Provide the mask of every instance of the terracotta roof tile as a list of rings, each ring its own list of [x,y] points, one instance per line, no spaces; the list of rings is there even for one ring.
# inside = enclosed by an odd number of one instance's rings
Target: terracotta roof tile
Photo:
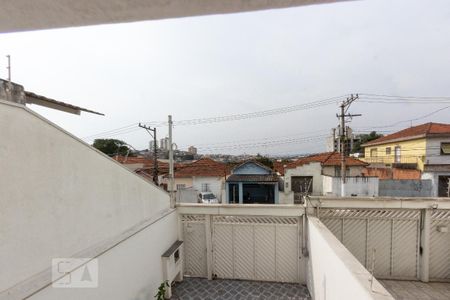
[[[367,146],[381,144],[388,142],[399,140],[406,140],[424,137],[435,135],[440,135],[444,134],[446,135],[450,135],[450,124],[434,123],[427,123],[408,128],[379,138],[366,143],[361,146]]]
[[[322,166],[340,166],[341,162],[341,157],[340,153],[336,152],[324,152],[326,153],[321,153],[301,158],[287,165],[285,169],[290,169],[295,168],[299,166],[313,162],[321,163]],[[347,166],[364,166],[368,165],[368,164],[358,159],[351,157],[346,157],[345,161]]]
[[[175,173],[175,178],[186,177],[198,176],[213,177],[219,177],[229,175],[230,171],[226,164],[219,162],[213,160],[209,158],[203,158],[192,163],[186,165],[180,168]]]
[[[273,163],[273,167],[274,171],[279,173],[282,176],[284,176],[284,166],[288,164],[287,162],[282,162],[274,161]]]

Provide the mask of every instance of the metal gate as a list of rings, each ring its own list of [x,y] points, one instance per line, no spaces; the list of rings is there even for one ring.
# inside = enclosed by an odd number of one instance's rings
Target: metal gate
[[[212,238],[213,248],[213,273],[220,278],[225,278],[285,282],[299,282],[301,249],[301,217],[265,217],[243,216],[213,216],[213,234]]]
[[[371,265],[373,253],[375,258],[375,268],[374,273],[378,278],[395,279],[417,279],[418,275],[420,230],[420,211],[416,210],[358,209],[322,209],[320,212],[320,219],[360,262],[368,269]]]
[[[184,242],[184,252],[185,256],[184,263],[184,274],[188,276],[199,277],[207,277],[206,247],[205,217],[204,215],[182,215],[183,232]]]
[[[441,280],[450,281],[450,210],[433,210],[431,213],[431,221],[430,244],[430,267],[429,271],[431,280]]]

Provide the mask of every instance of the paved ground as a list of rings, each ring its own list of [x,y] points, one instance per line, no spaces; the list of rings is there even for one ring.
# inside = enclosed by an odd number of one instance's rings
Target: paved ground
[[[386,280],[379,280],[384,286],[392,295],[395,299],[400,300],[446,300],[450,299],[450,283],[439,283],[435,282],[431,283],[425,283],[417,281],[408,281]]]
[[[308,290],[306,286],[297,284],[279,283],[251,281],[231,280],[222,280],[220,279],[208,281],[207,279],[193,278],[185,278],[183,282],[175,284],[172,290],[173,294],[172,299],[200,300],[207,299],[246,299],[293,300],[302,300],[311,299]]]

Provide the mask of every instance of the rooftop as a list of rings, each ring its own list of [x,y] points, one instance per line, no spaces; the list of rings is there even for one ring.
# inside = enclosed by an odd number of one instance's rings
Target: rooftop
[[[230,171],[226,164],[219,162],[213,160],[209,158],[203,158],[179,168],[175,173],[175,178],[190,177],[194,176],[215,177],[220,177],[228,175]]]
[[[296,167],[313,162],[318,162],[322,164],[320,165],[327,166],[341,166],[341,157],[340,153],[336,152],[324,152],[326,153],[321,153],[301,158],[291,163],[287,164],[286,169],[296,168]],[[351,157],[346,157],[345,160],[347,166],[364,166],[368,165],[368,164],[358,159]]]
[[[436,123],[431,122],[408,128],[402,130],[379,138],[366,143],[361,146],[369,146],[382,144],[390,142],[409,140],[433,136],[446,135],[450,135],[450,124]]]

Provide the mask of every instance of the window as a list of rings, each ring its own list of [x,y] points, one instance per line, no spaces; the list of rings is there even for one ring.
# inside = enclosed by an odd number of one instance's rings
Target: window
[[[450,142],[446,143],[441,143],[441,150],[440,154],[443,155],[450,155]]]
[[[176,187],[177,190],[184,189],[186,187],[185,184],[177,184]]]
[[[394,152],[395,158],[394,157],[395,163],[401,163],[401,148],[400,146],[396,146],[394,149],[395,153]]]
[[[377,148],[373,148],[375,149],[371,149],[370,152],[370,157],[377,157]]]
[[[210,192],[210,184],[208,183],[202,183],[201,186],[202,192]]]
[[[391,155],[391,147],[387,147],[386,150],[386,155]]]

